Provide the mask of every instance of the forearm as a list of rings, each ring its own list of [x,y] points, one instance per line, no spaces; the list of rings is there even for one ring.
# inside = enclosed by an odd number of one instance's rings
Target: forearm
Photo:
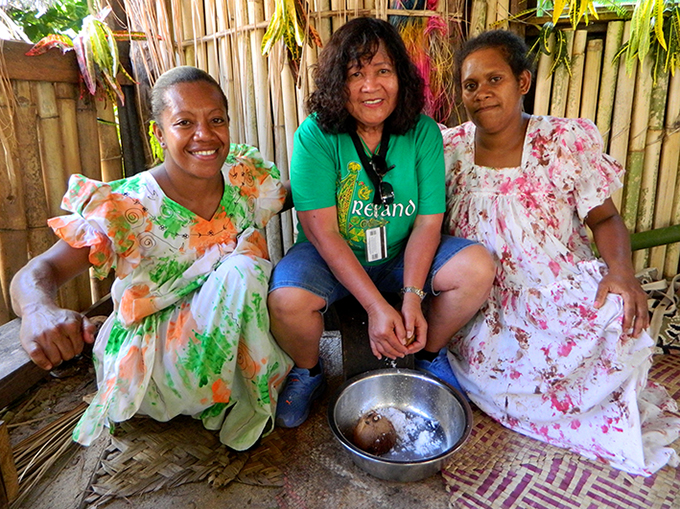
[[[56,294],[59,287],[89,267],[89,248],[73,248],[63,241],[59,241],[45,252],[29,261],[15,276],[11,282],[10,291],[13,309],[17,316],[22,316],[27,312],[37,307],[54,306]]]
[[[39,259],[33,259],[15,275],[11,283],[10,292],[13,310],[17,316],[21,317],[28,311],[37,306],[41,306],[54,304],[58,288],[53,269],[49,263]]]
[[[610,272],[619,274],[634,275],[634,270],[632,262],[632,256],[629,233],[621,217],[617,214],[602,221],[592,228],[593,236],[595,243],[602,258],[609,268]]]

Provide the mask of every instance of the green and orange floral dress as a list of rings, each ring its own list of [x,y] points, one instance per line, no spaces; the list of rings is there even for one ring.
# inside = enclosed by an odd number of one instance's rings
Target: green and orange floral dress
[[[110,184],[94,181],[79,175],[72,176],[61,207],[73,214],[49,220],[56,234],[75,248],[89,247],[96,276],[103,277],[113,268],[117,276],[110,291],[115,309],[100,331],[93,350],[99,390],[74,431],[74,440],[88,446],[109,423],[121,422],[139,413],[163,422],[183,413],[201,418],[206,428],[220,431],[221,442],[236,450],[249,449],[262,434],[272,431],[278,390],[293,362],[279,347],[270,334],[266,300],[271,267],[262,230],[269,219],[281,209],[285,196],[278,169],[251,146],[233,144],[222,171],[226,183],[222,201],[209,222],[168,198],[148,171]]]

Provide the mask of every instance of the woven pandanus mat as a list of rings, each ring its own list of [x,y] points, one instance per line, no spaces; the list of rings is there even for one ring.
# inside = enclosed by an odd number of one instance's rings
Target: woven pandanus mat
[[[455,509],[523,509],[530,508],[555,509],[680,509],[680,468],[665,467],[651,477],[634,476],[561,449],[524,436],[505,428],[475,408],[473,412],[474,425],[470,437],[462,450],[453,457],[452,461],[442,472],[450,499],[450,506]],[[656,357],[649,378],[664,385],[676,400],[680,395],[680,355],[661,355]],[[678,450],[680,442],[672,445]]]
[[[200,421],[185,417],[179,417],[164,423],[145,418],[135,418],[117,425],[116,433],[110,437],[111,443],[102,456],[100,466],[91,483],[91,494],[84,501],[87,506],[94,508],[104,504],[114,498],[131,496],[177,486],[190,482],[207,481],[214,487],[225,486],[234,480],[248,484],[266,486],[282,486],[284,479],[279,466],[286,461],[291,445],[282,439],[277,428],[254,448],[246,452],[236,452],[220,443],[218,432],[206,430]]]

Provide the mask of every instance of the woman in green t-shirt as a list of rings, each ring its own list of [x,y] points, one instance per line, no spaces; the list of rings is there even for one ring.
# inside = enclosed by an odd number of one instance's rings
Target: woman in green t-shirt
[[[368,313],[371,350],[376,357],[399,358],[416,353],[416,366],[456,385],[444,347],[455,332],[471,318],[487,298],[495,267],[486,249],[473,241],[440,235],[445,204],[445,187],[442,137],[435,121],[420,113],[424,105],[423,83],[396,29],[385,21],[360,17],[339,28],[320,55],[315,75],[316,90],[310,97],[307,105],[310,115],[296,132],[291,164],[291,184],[300,227],[297,242],[274,269],[268,302],[274,337],[295,362],[277,407],[277,425],[295,428],[308,417],[311,402],[321,394],[325,384],[319,357],[319,343],[323,330],[323,313],[331,303],[351,293]],[[402,292],[403,300],[400,312],[390,305],[380,292]],[[430,293],[426,317],[420,303]]]

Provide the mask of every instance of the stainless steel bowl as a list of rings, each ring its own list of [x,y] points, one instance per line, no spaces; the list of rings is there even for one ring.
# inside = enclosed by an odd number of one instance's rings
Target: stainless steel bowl
[[[421,480],[438,472],[469,436],[472,423],[472,415],[469,403],[460,392],[435,377],[425,373],[408,369],[381,369],[361,374],[345,382],[338,390],[329,403],[328,416],[330,426],[335,436],[350,453],[354,463],[370,474],[381,479],[405,482]],[[394,454],[375,456],[360,449],[352,443],[353,431],[360,417],[370,410],[377,410],[395,408],[410,415],[418,415],[439,425],[435,428],[438,440],[423,453],[416,448],[404,455]]]

